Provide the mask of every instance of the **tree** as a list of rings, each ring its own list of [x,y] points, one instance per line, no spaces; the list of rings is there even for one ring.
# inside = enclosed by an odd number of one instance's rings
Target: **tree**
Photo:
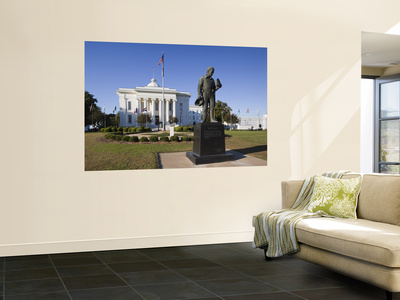
[[[169,119],[169,123],[172,124],[177,124],[179,121],[177,117],[170,116]]]
[[[98,113],[102,114],[101,113],[101,109],[95,104],[98,102],[96,98],[91,94],[87,91],[85,91],[85,126],[87,126],[91,125],[95,126],[96,123],[98,123]],[[96,114],[96,118],[95,120],[95,116]],[[104,120],[104,116],[103,114],[103,118]]]
[[[148,123],[151,123],[152,119],[152,118],[151,114],[144,114],[142,113],[138,115],[137,118],[136,122],[142,126],[144,126]]]
[[[229,119],[228,123],[235,124],[239,123],[239,117],[235,114],[231,114],[233,115],[229,116],[230,120]]]

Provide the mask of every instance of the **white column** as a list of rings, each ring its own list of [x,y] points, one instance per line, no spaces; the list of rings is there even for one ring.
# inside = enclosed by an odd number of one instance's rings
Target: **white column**
[[[177,101],[176,100],[172,100],[173,102],[173,117],[176,117],[176,103]]]
[[[155,125],[155,99],[151,99],[150,97],[150,100],[152,104],[152,116],[153,120],[152,121],[152,125]]]
[[[160,122],[164,122],[162,123],[165,124],[164,121],[164,115],[163,117],[164,111],[164,101],[162,100],[160,100],[159,106],[159,110]],[[163,126],[164,128],[164,125]]]
[[[136,114],[135,119],[136,117],[135,122],[137,123],[136,120],[137,122],[137,117],[140,113],[140,99],[137,99],[137,103]],[[135,125],[137,126],[138,124]]]

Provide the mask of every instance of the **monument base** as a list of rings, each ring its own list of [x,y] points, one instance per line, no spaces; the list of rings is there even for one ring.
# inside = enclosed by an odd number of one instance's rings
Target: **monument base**
[[[231,161],[234,159],[232,154],[226,154],[225,149],[225,139],[224,128],[221,123],[211,123],[203,122],[203,123],[195,125],[194,130],[193,152],[187,152],[186,157],[192,162],[197,165],[202,164]]]
[[[196,165],[204,164],[221,162],[232,161],[234,160],[234,155],[232,154],[226,154],[208,155],[198,156],[192,152],[188,152],[187,151],[186,156],[190,161]]]

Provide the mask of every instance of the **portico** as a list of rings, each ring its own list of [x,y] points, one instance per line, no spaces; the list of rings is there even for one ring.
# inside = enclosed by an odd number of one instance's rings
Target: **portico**
[[[189,101],[191,94],[187,92],[180,92],[175,89],[165,88],[160,87],[154,77],[147,86],[132,88],[121,88],[116,91],[119,97],[120,117],[120,126],[125,127],[138,126],[136,121],[139,114],[144,113],[151,115],[151,123],[146,126],[152,128],[156,128],[161,124],[165,125],[169,127],[169,121],[170,117],[177,117],[179,125],[185,125],[189,123]]]

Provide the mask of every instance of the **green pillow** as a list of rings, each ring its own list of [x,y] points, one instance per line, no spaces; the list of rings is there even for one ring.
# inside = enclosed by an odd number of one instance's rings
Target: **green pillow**
[[[358,196],[360,191],[362,177],[360,177],[349,179],[335,179],[322,176],[315,176],[315,184],[312,196],[307,211],[312,213],[316,213],[327,216],[350,219],[357,219],[357,215],[356,212]]]

